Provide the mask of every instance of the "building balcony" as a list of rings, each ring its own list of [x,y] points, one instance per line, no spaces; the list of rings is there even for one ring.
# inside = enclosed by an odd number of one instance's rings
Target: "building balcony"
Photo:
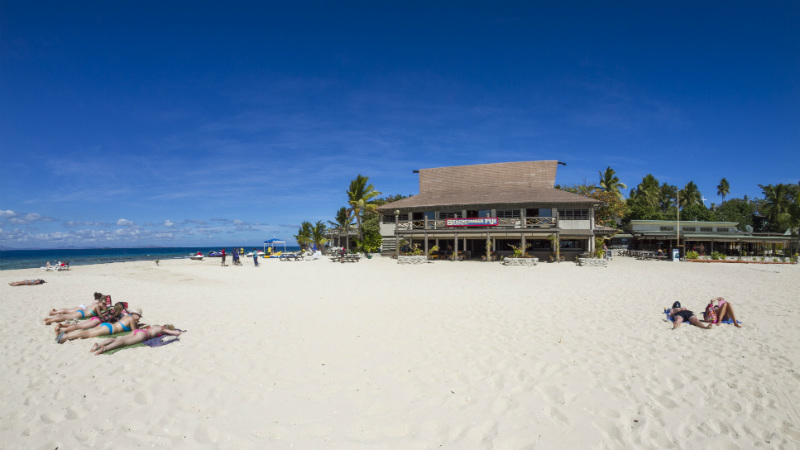
[[[532,218],[497,218],[497,224],[490,226],[447,226],[447,219],[431,219],[400,221],[397,225],[397,231],[438,230],[469,229],[469,230],[484,229],[532,229],[553,228],[557,226],[557,217],[534,217]]]

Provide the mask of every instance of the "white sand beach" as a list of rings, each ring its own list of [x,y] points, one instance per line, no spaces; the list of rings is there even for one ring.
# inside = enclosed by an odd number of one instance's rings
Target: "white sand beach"
[[[0,317],[5,328],[0,349],[0,448],[63,449],[104,448],[249,449],[502,448],[506,449],[743,448],[783,449],[800,447],[800,315],[800,266],[781,265],[672,263],[615,257],[608,267],[578,267],[571,263],[541,264],[535,267],[505,267],[495,263],[441,261],[425,265],[398,265],[390,258],[377,257],[352,264],[333,264],[327,260],[300,262],[265,261],[256,269],[248,258],[242,267],[220,267],[219,260],[142,262],[73,267],[70,271],[13,270],[0,272]],[[95,338],[55,344],[53,327],[41,324],[51,308],[75,306],[89,301],[96,290],[141,309],[148,324],[172,323],[186,331],[176,343],[157,348],[138,347],[99,357],[88,352]],[[673,331],[661,310],[676,300],[699,314],[711,297],[723,296],[733,304],[744,328],[723,325],[706,331],[686,324]],[[45,285],[10,287],[9,281],[43,277]]]

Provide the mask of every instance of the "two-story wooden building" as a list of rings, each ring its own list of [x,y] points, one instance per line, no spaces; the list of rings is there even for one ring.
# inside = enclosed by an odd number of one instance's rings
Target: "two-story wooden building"
[[[476,259],[487,255],[487,247],[495,257],[512,253],[512,245],[528,248],[528,253],[543,259],[556,253],[555,242],[559,243],[558,252],[567,260],[575,255],[594,250],[594,236],[605,232],[594,224],[594,208],[602,202],[554,188],[558,161],[527,161],[503,163],[421,169],[419,173],[419,195],[406,198],[377,208],[382,217],[381,232],[383,238],[382,253],[394,254],[398,242],[407,241],[412,244],[418,244],[426,252],[435,245],[446,252],[451,251],[468,259]]]

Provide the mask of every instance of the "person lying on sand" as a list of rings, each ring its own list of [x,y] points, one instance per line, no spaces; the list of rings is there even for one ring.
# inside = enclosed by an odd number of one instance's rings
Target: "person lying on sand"
[[[68,314],[76,312],[79,310],[86,310],[88,306],[81,304],[76,307],[72,308],[52,309],[49,314],[51,316]],[[90,307],[97,303],[103,302],[105,296],[98,292],[94,292],[94,300],[90,303]]]
[[[27,280],[12,282],[9,283],[10,286],[37,285],[46,283],[45,282],[44,280],[40,279],[37,279],[33,280]]]
[[[153,325],[144,329],[135,329],[132,334],[123,337],[106,339],[101,343],[95,343],[90,350],[90,352],[95,352],[95,355],[99,355],[107,351],[126,346],[134,345],[145,341],[149,339],[165,335],[179,336],[182,331],[176,330],[172,324],[167,324],[162,326],[158,325]]]
[[[96,302],[84,309],[78,309],[73,312],[65,314],[51,316],[44,319],[45,324],[48,325],[55,323],[73,319],[86,319],[98,316],[104,307],[102,302]]]
[[[68,340],[83,339],[131,331],[137,329],[142,315],[141,309],[137,309],[132,311],[129,315],[125,315],[115,323],[104,322],[93,328],[82,330],[77,330],[67,333],[62,331],[55,340],[61,345]]]
[[[98,326],[102,323],[114,323],[118,321],[126,311],[125,306],[122,302],[118,302],[111,308],[101,308],[100,314],[96,317],[92,317],[88,320],[82,321],[76,324],[68,325],[57,323],[55,327],[55,332],[58,336],[61,332],[68,333],[77,330],[81,330],[93,328]]]
[[[732,304],[721,297],[717,297],[709,302],[704,313],[704,318],[706,322],[715,323],[719,326],[724,320],[730,319],[736,327],[740,328],[741,326],[737,320],[734,312]]]
[[[712,325],[710,323],[706,326],[702,325],[696,315],[691,311],[685,308],[682,308],[680,302],[676,301],[672,306],[672,309],[669,311],[668,316],[673,318],[673,330],[679,327],[681,323],[688,322],[698,327],[705,329],[710,329]]]

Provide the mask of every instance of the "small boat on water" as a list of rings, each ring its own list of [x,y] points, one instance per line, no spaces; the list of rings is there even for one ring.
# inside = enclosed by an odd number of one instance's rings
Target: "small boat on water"
[[[207,257],[221,257],[222,255],[222,253],[218,251],[217,252],[213,251],[207,254]]]
[[[202,253],[198,252],[197,254],[190,254],[190,259],[195,260],[203,260],[204,256],[203,257]]]

